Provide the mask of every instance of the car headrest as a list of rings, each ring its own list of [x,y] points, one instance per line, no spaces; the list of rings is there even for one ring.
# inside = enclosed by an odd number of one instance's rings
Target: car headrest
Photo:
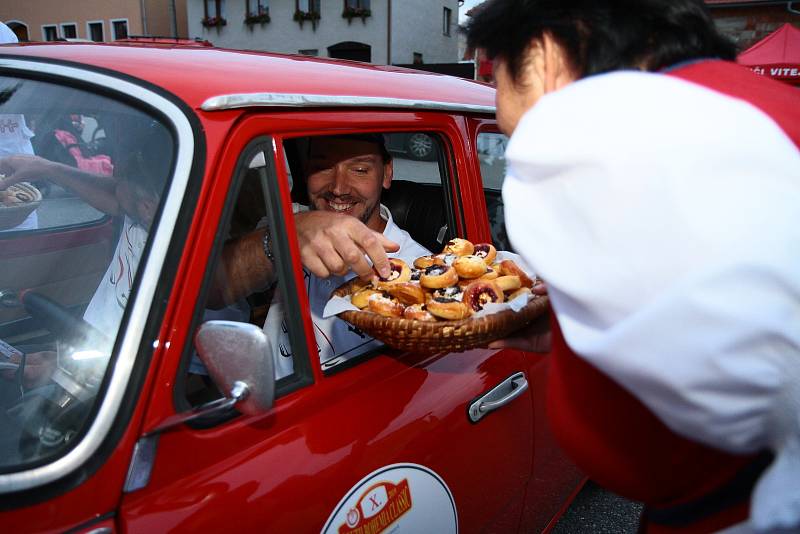
[[[446,203],[441,184],[424,184],[407,181],[393,180],[390,189],[384,191],[380,202],[389,208],[396,224],[410,234],[412,238],[432,252],[437,253],[441,251],[444,243],[455,236],[453,230],[448,227],[446,213]]]

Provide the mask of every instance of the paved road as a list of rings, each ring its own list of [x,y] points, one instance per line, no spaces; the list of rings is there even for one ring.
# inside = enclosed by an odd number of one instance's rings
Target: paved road
[[[551,532],[555,534],[636,534],[641,505],[629,501],[602,489],[590,481],[586,485],[565,514]]]

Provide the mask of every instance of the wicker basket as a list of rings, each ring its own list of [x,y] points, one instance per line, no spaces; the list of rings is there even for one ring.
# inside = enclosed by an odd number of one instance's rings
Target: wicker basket
[[[20,224],[38,207],[41,202],[42,196],[40,192],[36,187],[24,182],[22,182],[9,186],[6,190],[12,193],[23,193],[32,199],[30,201],[22,202],[15,204],[8,204],[0,203],[0,230],[12,229]]]
[[[367,334],[394,348],[417,353],[432,354],[459,352],[486,345],[492,341],[503,338],[527,325],[548,310],[548,296],[535,296],[518,312],[509,309],[475,319],[468,319],[456,321],[440,321],[432,322],[386,317],[367,311],[343,311],[338,316]],[[350,294],[355,281],[350,281],[337,288],[331,296],[345,297]]]

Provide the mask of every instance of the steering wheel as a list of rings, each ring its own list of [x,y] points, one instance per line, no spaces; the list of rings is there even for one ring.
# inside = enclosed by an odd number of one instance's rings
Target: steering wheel
[[[106,337],[84,320],[75,316],[60,304],[41,294],[31,290],[23,290],[18,298],[28,313],[44,328],[51,332],[61,341],[77,341],[81,339],[102,339]]]
[[[99,349],[105,349],[110,346],[108,338],[84,320],[73,315],[61,305],[38,293],[29,290],[21,293],[19,297],[20,302],[35,320],[55,336],[59,344],[57,367],[49,378],[48,383],[25,392],[15,406],[8,410],[9,415],[15,418],[21,429],[19,445],[20,453],[24,458],[37,459],[50,454],[67,445],[82,429],[90,411],[107,366],[107,358]],[[89,357],[76,358],[76,350],[83,350]],[[95,352],[100,356],[92,357]]]

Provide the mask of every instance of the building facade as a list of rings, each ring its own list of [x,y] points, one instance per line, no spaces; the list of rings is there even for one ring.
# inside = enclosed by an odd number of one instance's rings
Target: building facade
[[[718,28],[735,42],[740,52],[748,48],[779,28],[785,23],[790,23],[800,28],[800,2],[794,1],[776,0],[704,0]]]
[[[84,0],[80,2],[66,2],[55,0],[26,0],[17,2],[0,2],[0,19],[13,30],[21,41],[51,41],[59,39],[83,39],[101,42],[136,35],[187,37],[186,10],[186,0]]]
[[[445,63],[458,61],[458,0],[187,0],[187,19],[189,35],[209,40],[217,47],[258,50],[358,60],[379,64]]]

